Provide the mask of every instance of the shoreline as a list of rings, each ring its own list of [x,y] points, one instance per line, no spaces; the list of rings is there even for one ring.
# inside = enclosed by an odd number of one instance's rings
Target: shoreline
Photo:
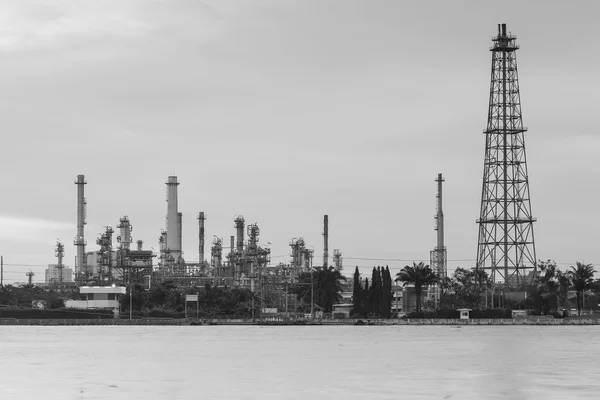
[[[532,318],[496,319],[403,319],[378,320],[374,319],[303,320],[292,321],[274,318],[266,318],[261,320],[241,319],[152,319],[53,319],[16,319],[10,318],[0,319],[0,326],[354,326],[358,326],[423,325],[478,326],[482,325],[507,326],[521,325],[554,326],[577,325],[600,325],[600,319],[592,318],[568,318],[560,319],[540,317]]]

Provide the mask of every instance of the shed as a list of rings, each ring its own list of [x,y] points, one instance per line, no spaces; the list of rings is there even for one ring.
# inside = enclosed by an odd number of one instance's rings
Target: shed
[[[471,310],[472,309],[465,308],[461,308],[456,310],[459,311],[460,317],[460,319],[469,319],[469,313]]]

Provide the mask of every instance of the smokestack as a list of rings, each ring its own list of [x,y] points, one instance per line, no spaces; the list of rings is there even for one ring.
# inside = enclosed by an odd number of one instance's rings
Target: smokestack
[[[442,184],[444,180],[441,173],[439,173],[436,181],[438,185],[437,190],[438,191],[437,196],[437,211],[436,215],[437,223],[437,248],[440,250],[444,248],[444,217],[442,205]]]
[[[76,277],[85,270],[85,247],[86,243],[84,235],[84,226],[86,223],[86,202],[84,194],[84,185],[87,184],[83,175],[78,175],[75,183],[77,186],[77,223],[76,230],[77,228],[76,236],[74,240],[74,244],[77,248],[76,263],[75,269]]]
[[[435,229],[437,232],[437,241],[435,249],[432,253],[432,260],[431,264],[433,269],[437,272],[439,277],[443,279],[447,276],[447,264],[446,260],[447,256],[444,244],[444,220],[443,207],[442,184],[445,180],[440,172],[436,178],[437,186],[435,223]]]
[[[179,233],[180,230],[178,226],[178,197],[177,188],[179,184],[176,176],[169,176],[166,184],[167,186],[167,221],[166,225],[167,241],[166,248],[173,253],[181,252]],[[173,254],[174,258],[177,260],[179,254]]]
[[[235,236],[230,236],[230,253],[234,253],[235,249]]]
[[[137,240],[137,249],[138,251],[142,251],[143,247],[143,241],[141,240]]]
[[[239,216],[233,221],[235,222],[235,226],[237,233],[237,250],[239,253],[243,252],[244,234],[244,227],[245,221],[243,217],[244,216]]]
[[[502,36],[505,37],[506,37],[506,24],[502,24]]]
[[[180,252],[181,254],[182,246],[182,213],[178,211],[177,216],[177,248]]]
[[[328,215],[324,215],[324,223],[323,221],[324,227],[323,235],[324,237],[324,245],[323,260],[323,264],[324,268],[328,268]]]
[[[199,223],[199,262],[201,265],[204,261],[204,256],[205,236],[205,231],[204,222],[206,218],[204,212],[200,212],[198,217]]]

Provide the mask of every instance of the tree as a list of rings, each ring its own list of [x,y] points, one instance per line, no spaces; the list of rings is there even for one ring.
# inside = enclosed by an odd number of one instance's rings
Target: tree
[[[413,284],[415,288],[415,292],[417,299],[416,305],[418,313],[421,309],[421,295],[423,286],[426,286],[434,284],[438,282],[438,275],[431,269],[429,265],[424,265],[423,261],[417,264],[414,261],[412,266],[405,266],[401,271],[397,273],[396,281],[402,282],[404,286],[409,284]]]
[[[371,312],[375,314],[380,314],[380,305],[381,283],[380,274],[377,268],[373,267],[372,273],[371,286],[369,293],[369,300]]]
[[[382,317],[387,318],[391,318],[391,312],[393,299],[392,286],[392,280],[388,265],[385,269],[381,268],[382,280],[382,296],[381,313]]]
[[[585,290],[591,288],[594,282],[593,277],[594,273],[596,272],[591,264],[584,264],[576,261],[576,267],[572,266],[570,271],[568,271],[572,286],[576,289],[577,301],[578,315],[581,315],[581,310],[583,307],[583,295]]]
[[[330,267],[317,268],[315,272],[317,285],[315,292],[315,297],[318,305],[323,308],[324,312],[333,312],[333,305],[340,302],[342,298],[341,294],[343,291],[342,281],[346,281],[346,277],[341,274],[341,272],[331,265]]]
[[[550,259],[546,261],[538,261],[537,266],[537,272],[532,285],[528,288],[528,292],[530,301],[528,301],[529,305],[533,307],[536,312],[540,314],[550,314],[554,312],[558,312],[560,305],[566,301],[568,289],[570,285],[569,276],[558,269],[556,263]]]
[[[328,267],[321,267],[317,268],[311,272],[306,272],[299,274],[296,285],[293,285],[291,289],[292,293],[296,293],[298,299],[304,303],[311,298],[311,281],[314,298],[314,302],[326,312],[331,312],[333,309],[333,305],[341,301],[342,298],[341,293],[343,292],[342,281],[346,281],[346,277],[342,275],[340,271],[335,269],[335,267],[332,266]]]
[[[369,285],[369,280],[367,277],[365,280],[365,285],[363,293],[363,310],[365,315],[368,315],[371,311],[368,296],[370,288]]]
[[[450,289],[454,294],[458,305],[473,308],[479,308],[482,297],[491,286],[491,283],[488,275],[483,269],[473,268],[469,270],[458,267],[453,274],[450,280]]]
[[[358,265],[355,269],[353,280],[353,314],[359,314],[364,315],[364,302],[363,297],[364,295],[362,286],[360,280],[360,275]]]

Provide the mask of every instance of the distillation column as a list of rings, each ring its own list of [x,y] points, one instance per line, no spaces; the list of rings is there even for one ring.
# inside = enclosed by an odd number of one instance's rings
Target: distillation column
[[[73,243],[77,248],[75,271],[76,278],[80,284],[81,275],[85,272],[86,267],[85,252],[86,241],[84,235],[84,226],[86,223],[86,200],[84,194],[84,185],[87,184],[83,175],[78,175],[75,183],[77,186],[77,233]]]
[[[166,247],[175,262],[177,262],[181,253],[180,230],[179,224],[178,199],[178,187],[177,176],[169,176],[166,184],[167,186],[167,210],[166,233]]]
[[[241,255],[243,251],[244,239],[244,231],[245,221],[243,217],[244,216],[238,216],[234,221],[237,234],[236,244],[237,246],[237,252]]]
[[[132,242],[132,238],[131,233],[133,228],[128,217],[129,216],[125,216],[120,219],[117,228],[119,228],[119,235],[117,238],[117,242],[119,243],[119,247],[124,250],[129,250]]]
[[[63,262],[64,254],[64,244],[58,240],[55,249],[55,256],[57,257],[58,261],[57,267],[58,277],[58,284],[62,286],[63,282],[63,272],[64,266]]]

